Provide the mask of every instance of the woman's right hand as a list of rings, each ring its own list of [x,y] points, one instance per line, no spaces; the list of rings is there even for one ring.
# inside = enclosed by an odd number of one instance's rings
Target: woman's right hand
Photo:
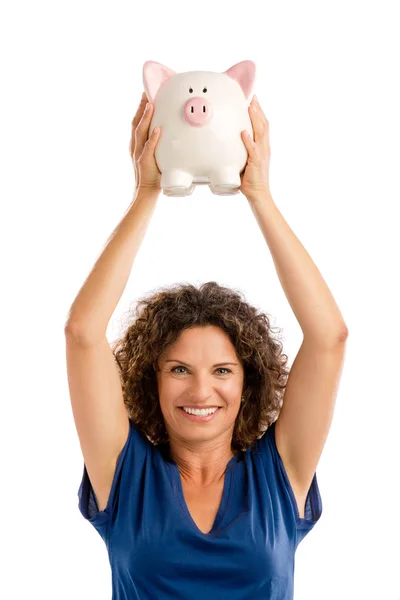
[[[130,146],[130,153],[135,171],[136,189],[143,188],[147,190],[152,190],[161,191],[161,174],[157,166],[154,154],[160,135],[161,129],[153,129],[152,134],[148,138],[149,129],[153,112],[153,105],[147,102],[147,97],[145,92],[143,92],[141,101],[138,109],[133,119]]]

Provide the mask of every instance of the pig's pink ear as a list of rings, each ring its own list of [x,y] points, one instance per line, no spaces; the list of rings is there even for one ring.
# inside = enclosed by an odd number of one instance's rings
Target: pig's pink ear
[[[253,85],[255,78],[255,74],[256,66],[254,62],[249,60],[247,60],[236,64],[224,72],[239,84],[247,100],[249,98]]]
[[[157,62],[153,61],[145,61],[143,68],[143,80],[144,86],[148,99],[153,104],[158,91],[163,83],[176,74],[176,72]]]

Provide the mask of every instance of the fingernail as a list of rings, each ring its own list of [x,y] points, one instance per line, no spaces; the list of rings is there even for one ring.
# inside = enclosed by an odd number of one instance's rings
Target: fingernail
[[[146,105],[145,111],[148,112],[150,109],[150,105],[149,101]]]

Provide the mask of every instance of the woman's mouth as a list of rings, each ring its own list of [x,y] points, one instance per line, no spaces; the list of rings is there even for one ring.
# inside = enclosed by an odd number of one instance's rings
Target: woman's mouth
[[[199,415],[195,414],[190,414],[186,412],[183,408],[184,407],[179,407],[179,409],[183,414],[183,416],[194,422],[208,422],[212,420],[220,411],[222,407],[218,407],[213,413],[207,414],[204,416]]]

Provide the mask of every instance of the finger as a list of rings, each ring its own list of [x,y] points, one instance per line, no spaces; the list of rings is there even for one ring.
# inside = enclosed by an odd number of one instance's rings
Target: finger
[[[256,143],[261,150],[265,153],[269,153],[269,123],[262,111],[256,99],[253,104],[249,107],[249,111],[251,119],[254,132],[254,138]]]
[[[137,161],[139,162],[144,160],[155,159],[155,147],[156,147],[160,137],[161,131],[161,127],[155,127],[152,132],[149,138],[144,145],[142,152],[138,156]]]
[[[136,143],[135,136],[135,131],[138,124],[142,118],[144,113],[147,102],[147,97],[145,92],[142,93],[141,101],[138,108],[136,113],[132,121],[132,125],[131,136],[129,148],[130,155],[133,157],[135,150]]]
[[[137,125],[140,121],[143,115],[148,100],[145,92],[143,92],[142,95],[140,103],[135,115],[132,121],[132,128],[136,128]]]
[[[141,120],[138,126],[135,131],[135,143],[137,147],[137,151],[139,156],[143,150],[144,145],[147,141],[153,112],[153,105],[150,103],[148,103],[144,112]]]
[[[255,157],[255,153],[256,145],[251,136],[246,130],[242,130],[244,131],[241,131],[241,136],[246,148],[249,155],[250,159],[254,159]]]
[[[264,127],[257,109],[256,105],[252,104],[249,108],[249,112],[254,133],[254,139],[255,143],[259,144],[262,142],[264,134]]]
[[[145,151],[152,152],[153,152],[158,142],[160,135],[161,131],[161,127],[155,127],[152,132],[145,144]]]
[[[262,123],[267,127],[269,126],[269,123],[262,109],[257,97],[254,95],[250,106],[254,106],[255,110],[259,117]]]

